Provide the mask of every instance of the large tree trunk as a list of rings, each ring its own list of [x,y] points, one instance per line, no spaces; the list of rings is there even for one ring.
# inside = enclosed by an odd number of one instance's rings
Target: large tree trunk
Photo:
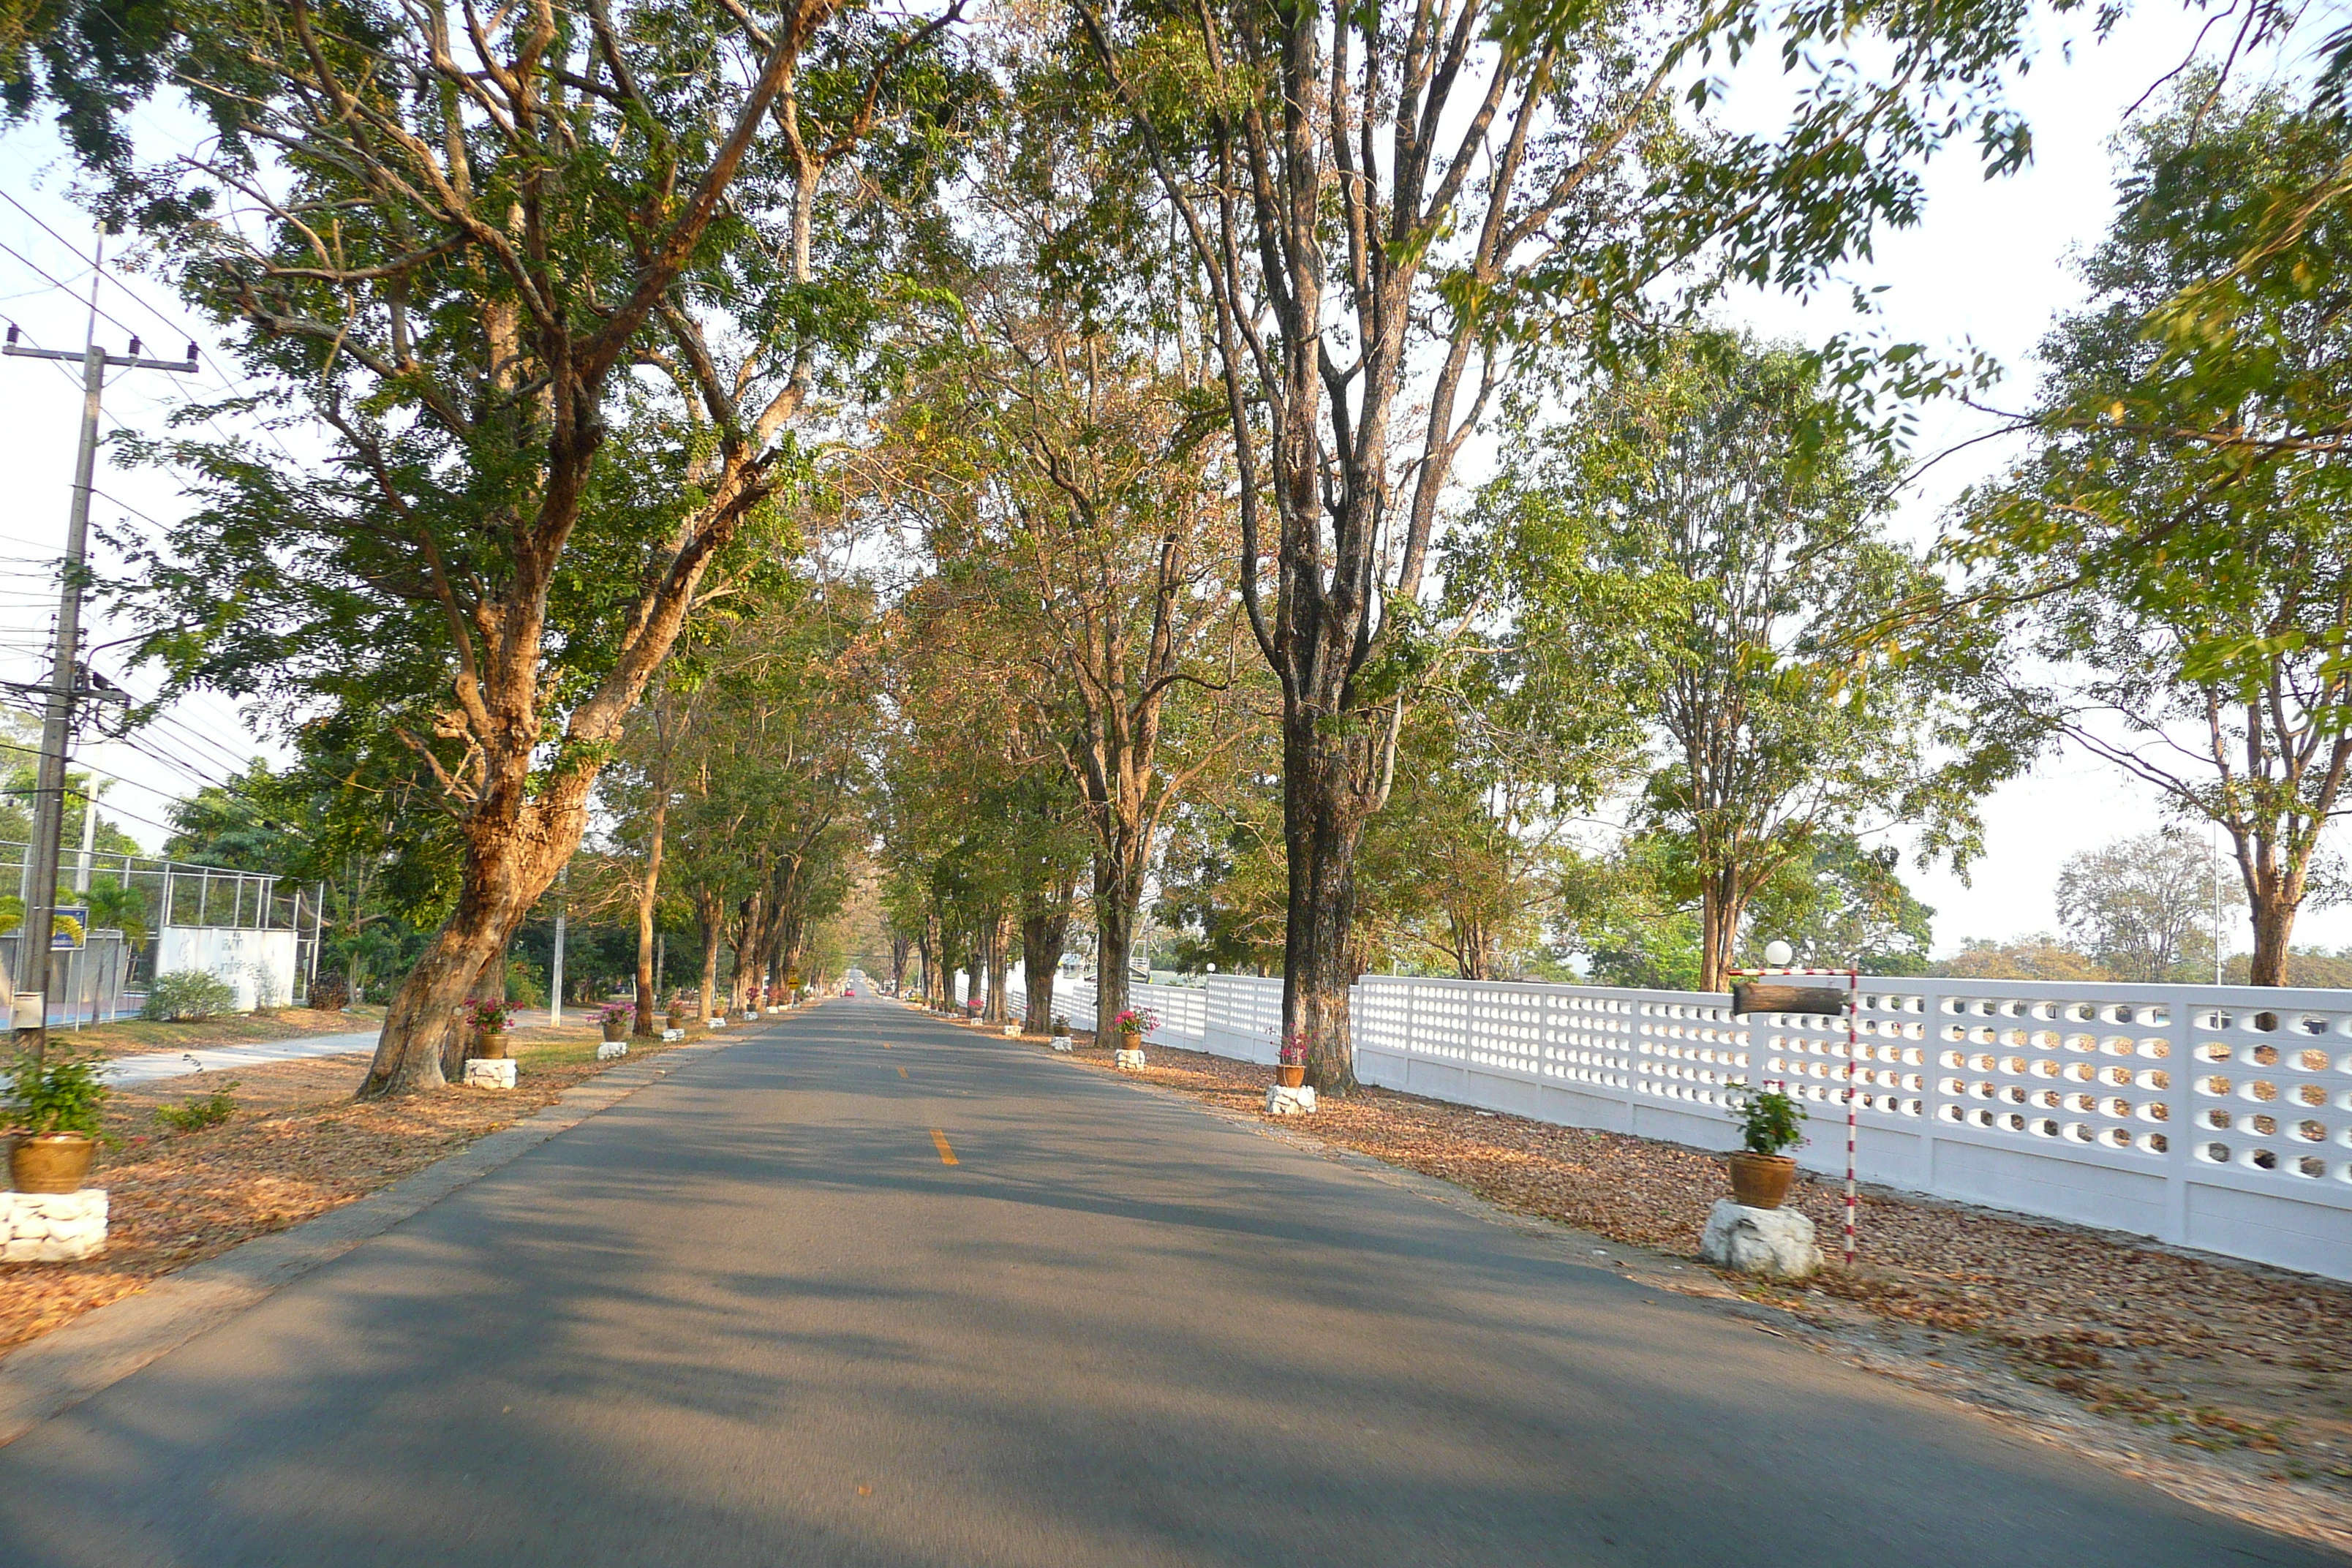
[[[1031,913],[1022,923],[1023,963],[1024,973],[1024,1007],[1023,1024],[1025,1034],[1047,1034],[1052,1028],[1055,987],[1071,915],[1066,900],[1053,910]]]
[[[444,1062],[462,1062],[462,1029],[457,1043],[450,1037],[457,1012],[486,968],[498,962],[499,994],[503,995],[503,955],[513,935],[579,841],[584,810],[528,811],[517,791],[512,812],[485,804],[466,826],[467,864],[457,904],[391,999],[369,1073],[358,1092],[363,1098],[442,1088],[453,1078]]]
[[[2287,971],[2291,938],[2300,900],[2291,900],[2274,885],[2253,893],[2251,898],[2253,946],[2250,963],[2249,983],[2255,985],[2282,986],[2290,983]]]
[[[717,998],[719,959],[723,933],[723,915],[717,895],[707,889],[698,889],[695,897],[701,945],[701,962],[698,986],[698,1016],[707,1021],[713,1014]]]
[[[1737,933],[1741,907],[1730,884],[1733,879],[1729,871],[1705,876],[1702,884],[1700,991],[1713,993],[1727,989],[1728,972],[1733,965]]]
[[[908,937],[894,931],[889,938],[889,957],[892,994],[903,997],[908,957],[912,944]]]
[[[990,930],[987,952],[988,991],[985,1017],[990,1023],[1002,1024],[1009,1019],[1008,989],[1010,914],[1000,913]]]
[[[1099,852],[1094,859],[1094,910],[1097,942],[1097,953],[1096,1024],[1097,1043],[1114,1043],[1118,1016],[1130,1009],[1129,971],[1139,889],[1132,889],[1123,875],[1119,859]]]
[[[1321,1092],[1345,1094],[1354,1088],[1349,989],[1356,976],[1350,961],[1355,858],[1365,821],[1344,740],[1322,734],[1310,716],[1285,719],[1285,816],[1287,879],[1284,1008],[1284,1034],[1307,1041],[1307,1079]]]
[[[768,935],[768,905],[764,887],[748,895],[740,907],[740,933],[733,955],[730,984],[730,1009],[739,1013],[750,1005],[751,989],[758,984],[758,967],[766,950]]]
[[[655,918],[665,845],[667,789],[656,797],[650,826],[646,861],[636,903],[637,936],[636,964],[636,1003],[633,1033],[640,1037],[652,1037],[657,1032],[655,1021],[656,980]]]

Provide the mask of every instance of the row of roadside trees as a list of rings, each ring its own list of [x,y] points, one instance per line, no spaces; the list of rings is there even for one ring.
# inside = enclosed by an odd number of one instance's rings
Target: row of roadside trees
[[[2346,705],[2335,207],[2348,136],[2336,98],[2249,94],[2192,71],[2136,136],[2115,232],[2085,268],[2093,304],[2055,331],[2044,403],[2016,420],[2027,460],[1967,498],[1932,553],[1889,534],[1909,402],[1981,384],[1912,347],[1765,343],[1717,322],[1735,288],[1812,289],[1916,213],[1922,162],[1963,140],[1999,174],[2031,151],[2000,85],[2026,58],[2019,9],[1433,4],[1404,16],[1344,6],[1053,6],[989,18],[821,5],[410,5],[184,0],[149,34],[91,49],[98,7],[48,17],[13,103],[57,105],[110,214],[136,228],[236,348],[253,438],[181,436],[128,448],[190,475],[192,508],[124,592],[173,685],[227,690],[286,716],[312,834],[389,884],[422,940],[392,1001],[370,1091],[436,1084],[453,1005],[502,981],[514,938],[587,842],[599,899],[633,914],[643,1026],[665,907],[690,910],[704,1006],[793,977],[815,924],[868,882],[926,973],[1047,974],[1082,917],[1108,1011],[1119,1008],[1139,922],[1153,900],[1204,961],[1276,969],[1315,1082],[1348,1086],[1348,983],[1405,951],[1475,977],[1543,958],[1717,986],[1763,919],[1838,959],[1923,942],[1887,835],[1965,868],[1980,847],[1979,801],[2063,736],[2104,751],[2231,835],[2256,930],[2253,978],[2276,983],[2352,745]],[[1728,130],[1714,60],[1769,36],[1801,84],[1761,132]],[[167,79],[214,127],[196,152],[141,148],[121,111]]]

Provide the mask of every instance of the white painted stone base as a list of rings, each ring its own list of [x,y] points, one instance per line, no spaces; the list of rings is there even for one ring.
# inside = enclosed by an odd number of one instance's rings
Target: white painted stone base
[[[1055,1051],[1066,1053],[1072,1051],[1074,1047],[1071,1037],[1066,1036],[1056,1036],[1053,1037],[1052,1047]]]
[[[1008,1023],[1003,1026],[1003,1037],[1007,1038],[1017,1038],[1021,1032],[1021,1026],[1017,1023]]]
[[[1317,1108],[1317,1092],[1312,1086],[1286,1087],[1277,1083],[1269,1087],[1265,1110],[1267,1114],[1277,1116],[1313,1113]]]
[[[685,1032],[682,1028],[665,1028],[661,1033],[660,1037],[663,1042],[670,1042],[683,1039]]]
[[[1121,1048],[1114,1051],[1114,1068],[1131,1070],[1142,1068],[1147,1065],[1145,1052],[1139,1048]]]
[[[510,1058],[467,1058],[463,1081],[466,1087],[510,1089],[516,1086],[516,1062]]]
[[[105,1190],[85,1188],[70,1194],[40,1194],[0,1191],[0,1263],[76,1261],[96,1256],[103,1251],[108,1226],[108,1194]]]
[[[1727,1198],[1717,1201],[1709,1215],[1700,1245],[1700,1257],[1704,1261],[1741,1272],[1780,1279],[1803,1279],[1818,1271],[1822,1264],[1812,1222],[1799,1211],[1787,1207],[1767,1210],[1746,1207]]]
[[[720,1016],[713,1016],[707,1019],[707,1026],[712,1029],[718,1029],[725,1027],[728,1020],[721,1015]]]
[[[601,1042],[596,1055],[598,1060],[607,1060],[625,1057],[629,1051],[627,1042]]]

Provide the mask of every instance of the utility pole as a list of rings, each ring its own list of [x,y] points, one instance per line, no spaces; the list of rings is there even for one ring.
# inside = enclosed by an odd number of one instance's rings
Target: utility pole
[[[184,362],[142,358],[138,337],[131,338],[127,355],[109,355],[97,340],[99,287],[103,276],[103,225],[98,237],[85,349],[79,354],[22,345],[17,326],[10,325],[1,354],[82,363],[83,415],[63,566],[55,655],[47,700],[35,802],[31,858],[16,989],[20,999],[30,997],[36,1021],[17,1036],[37,1064],[46,1051],[47,995],[68,759],[76,703],[84,682],[80,658],[80,617],[88,527],[105,371],[115,366],[192,373],[197,369],[196,348],[191,342]]]
[[[85,900],[91,886],[94,856],[96,811],[100,777],[93,768],[88,774],[79,856],[75,875],[75,894]]]

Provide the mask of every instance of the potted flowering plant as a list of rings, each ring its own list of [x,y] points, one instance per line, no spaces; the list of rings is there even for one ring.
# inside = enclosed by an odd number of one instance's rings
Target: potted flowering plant
[[[80,1190],[102,1136],[100,1118],[110,1089],[99,1076],[96,1056],[53,1047],[38,1063],[29,1053],[20,1054],[9,1074],[6,1119],[16,1133],[8,1153],[12,1186],[20,1192],[64,1194]]]
[[[502,1059],[508,1056],[507,1034],[517,1008],[515,1005],[505,1001],[473,1000],[467,1003],[467,1014],[475,1036],[476,1046],[471,1055],[483,1059]]]
[[[1302,1030],[1286,1037],[1280,1047],[1277,1068],[1278,1083],[1284,1088],[1297,1088],[1303,1086],[1307,1059],[1307,1037]]]
[[[1118,1014],[1114,1020],[1114,1028],[1118,1043],[1114,1055],[1114,1066],[1122,1068],[1141,1068],[1147,1064],[1142,1046],[1143,1037],[1157,1027],[1158,1018],[1146,1009],[1129,1009]]]
[[[622,1042],[627,1038],[635,1012],[634,1004],[624,1000],[602,1005],[599,1009],[598,1017],[603,1040],[607,1043]]]
[[[1806,1142],[1801,1127],[1809,1113],[1780,1087],[1754,1087],[1735,1080],[1726,1095],[1731,1118],[1739,1124],[1745,1147],[1728,1156],[1734,1201],[1746,1207],[1769,1210],[1780,1206],[1795,1176],[1795,1161],[1784,1152]]]

